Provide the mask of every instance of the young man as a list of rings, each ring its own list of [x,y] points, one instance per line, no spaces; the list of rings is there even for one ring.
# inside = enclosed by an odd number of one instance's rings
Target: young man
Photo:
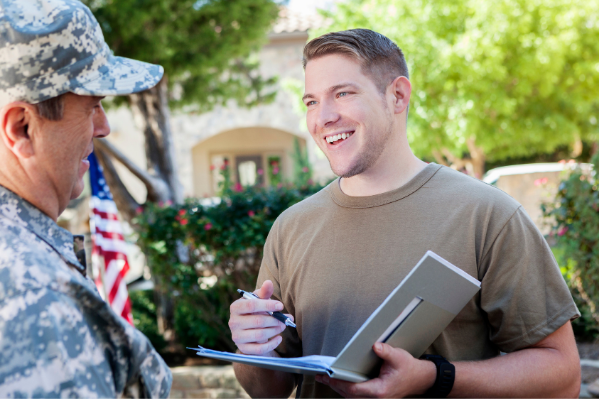
[[[401,397],[414,395],[491,397],[528,396],[577,397],[580,385],[580,366],[570,321],[579,315],[548,246],[521,206],[503,192],[451,169],[419,160],[411,152],[405,132],[411,88],[406,63],[401,50],[387,38],[369,30],[358,29],[327,34],[309,42],[304,50],[308,131],[330,161],[331,168],[340,178],[315,195],[284,212],[272,228],[266,244],[256,292],[263,300],[239,300],[231,305],[230,328],[241,353],[288,357],[315,355],[336,356],[361,325],[429,249],[437,253],[482,282],[482,288],[426,352],[442,356],[455,366],[455,379],[447,382],[437,378],[437,364],[414,358],[405,351],[379,343],[372,348],[385,361],[378,378],[357,384],[320,377],[300,376],[235,364],[237,378],[253,397],[286,396],[298,385],[300,397]],[[262,311],[283,309],[294,316],[298,329],[289,329]]]
[[[0,397],[168,397],[171,383],[171,372],[143,334],[113,312],[100,295],[73,252],[73,236],[55,223],[70,201],[80,195],[84,186],[82,178],[89,166],[87,158],[93,150],[93,138],[107,136],[110,130],[101,102],[102,96],[134,93],[154,86],[162,77],[162,67],[112,56],[97,22],[87,7],[77,0],[0,0],[0,23],[2,30],[0,41]]]

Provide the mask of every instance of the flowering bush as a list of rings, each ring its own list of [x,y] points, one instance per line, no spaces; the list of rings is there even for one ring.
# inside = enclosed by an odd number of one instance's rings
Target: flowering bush
[[[253,290],[262,257],[263,246],[269,231],[276,218],[287,208],[319,190],[322,186],[308,185],[297,187],[289,185],[276,188],[224,188],[220,203],[209,205],[198,199],[188,199],[184,205],[171,205],[149,204],[136,218],[140,233],[138,243],[144,252],[153,275],[163,283],[158,289],[174,298],[174,323],[179,342],[185,346],[205,345],[214,348],[231,351],[235,350],[228,327],[229,304],[239,297],[235,289]]]
[[[563,274],[570,286],[583,314],[583,318],[575,324],[581,334],[596,334],[599,321],[599,190],[597,179],[577,166],[561,183],[554,202],[542,205],[544,216],[555,221],[552,227],[551,235],[556,243],[554,251]],[[592,160],[595,172],[599,170],[599,153]]]

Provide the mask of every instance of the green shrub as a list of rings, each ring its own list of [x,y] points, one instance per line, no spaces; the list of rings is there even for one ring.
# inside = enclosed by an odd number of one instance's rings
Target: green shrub
[[[139,229],[138,243],[144,252],[152,273],[162,284],[156,288],[161,292],[174,298],[174,324],[179,343],[185,346],[205,345],[212,348],[231,351],[235,349],[228,326],[229,310],[230,303],[239,298],[236,288],[253,291],[262,257],[263,246],[274,221],[284,210],[322,188],[315,185],[292,186],[284,185],[274,188],[254,187],[234,190],[224,185],[220,203],[206,206],[201,199],[189,199],[181,206],[149,204],[136,218]]]
[[[589,338],[597,334],[599,322],[599,192],[597,180],[590,174],[577,167],[561,182],[554,202],[542,205],[544,216],[554,221],[551,233],[556,243],[554,251],[563,274],[570,287],[583,316],[573,324],[577,333],[581,336]],[[595,171],[599,170],[599,153],[592,160]]]
[[[156,309],[152,291],[131,291],[129,294],[132,306],[132,314],[135,327],[141,331],[150,341],[156,350],[160,352],[166,346],[166,342],[158,330],[157,324]]]

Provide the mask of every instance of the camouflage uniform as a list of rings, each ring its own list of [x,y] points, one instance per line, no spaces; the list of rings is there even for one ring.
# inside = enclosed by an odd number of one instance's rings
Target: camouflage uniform
[[[100,296],[93,282],[84,275],[84,269],[73,254],[73,236],[32,205],[0,185],[0,397],[118,397],[137,384],[142,388],[139,395],[149,397],[167,397],[170,391],[171,374],[167,366],[148,341],[146,337],[113,312],[109,306]]]

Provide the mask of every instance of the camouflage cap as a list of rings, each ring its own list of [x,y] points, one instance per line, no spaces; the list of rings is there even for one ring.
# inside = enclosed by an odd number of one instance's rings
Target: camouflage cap
[[[112,55],[105,41],[100,26],[90,10],[78,0],[0,0],[0,104],[21,100],[33,104],[70,92],[81,95],[94,95],[98,96],[131,94],[153,87],[163,76],[163,67]]]

